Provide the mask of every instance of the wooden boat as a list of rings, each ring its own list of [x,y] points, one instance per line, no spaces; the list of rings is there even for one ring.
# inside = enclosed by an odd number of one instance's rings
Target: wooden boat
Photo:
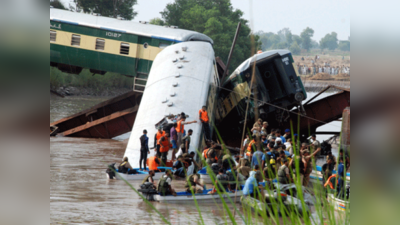
[[[212,190],[213,189],[207,189],[209,190],[204,190],[203,193],[192,195],[192,194],[185,191],[183,192],[177,192],[177,196],[167,195],[169,196],[162,196],[158,194],[154,195],[153,196],[154,201],[163,202],[193,202],[194,198],[199,202],[220,202],[222,201],[220,197],[217,193],[211,194],[207,194],[208,192]],[[231,202],[240,202],[240,198],[243,194],[242,191],[237,191],[236,193],[232,193],[232,192],[222,194],[222,198],[228,203]],[[235,200],[235,194],[236,196],[236,201]]]
[[[350,208],[350,202],[348,201],[342,200],[338,198],[335,197],[334,194],[330,194],[332,193],[328,194],[328,202],[332,205],[334,205],[334,209],[338,211],[345,211]]]
[[[116,169],[117,174],[113,174],[113,172],[108,170],[106,172],[107,178],[109,179],[113,179],[122,180],[120,179],[129,180],[142,180],[148,175],[148,171],[140,171],[139,168],[134,168],[132,174],[120,173]],[[172,168],[168,167],[158,167],[158,168],[160,172],[156,172],[154,177],[152,178],[156,180],[157,180],[161,178],[162,175],[164,175],[166,170],[169,169],[172,171]]]

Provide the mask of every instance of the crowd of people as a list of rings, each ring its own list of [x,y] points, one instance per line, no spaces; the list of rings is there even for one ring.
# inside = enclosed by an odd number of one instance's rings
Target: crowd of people
[[[345,74],[350,75],[350,66],[344,66],[346,65],[338,66],[331,66],[329,62],[320,62],[319,57],[320,56],[315,56],[315,59],[311,59],[311,62],[307,64],[308,63],[303,63],[302,65],[299,61],[297,64],[297,69],[299,74],[302,75],[314,75],[320,73],[325,73],[330,75],[334,75]],[[304,57],[302,57],[301,60],[304,61]]]
[[[234,155],[224,146],[211,141],[210,132],[208,122],[208,116],[204,106],[199,112],[199,117],[203,125],[203,131],[208,144],[201,154],[203,165],[195,160],[195,152],[188,152],[190,145],[190,138],[193,132],[190,128],[186,134],[184,126],[197,121],[186,122],[186,117],[184,113],[176,117],[171,117],[172,125],[166,129],[159,127],[154,139],[155,154],[148,159],[149,175],[143,182],[156,182],[152,179],[159,166],[165,166],[168,152],[172,149],[173,154],[172,159],[173,163],[172,170],[167,170],[158,183],[158,192],[164,195],[170,194],[175,195],[175,191],[171,186],[172,176],[186,178],[186,191],[192,193],[203,192],[206,187],[200,183],[200,177],[196,172],[206,164],[211,168],[216,177],[216,184],[210,193],[214,193],[219,189],[234,192],[236,188],[235,181],[240,180],[245,181],[243,194],[255,196],[259,182],[265,181],[270,186],[275,178],[280,184],[291,184],[298,178],[302,185],[308,187],[310,179],[310,175],[313,169],[313,158],[319,155],[321,150],[321,144],[316,138],[315,134],[301,144],[297,134],[292,134],[290,129],[281,130],[273,128],[268,132],[268,122],[259,119],[254,123],[250,135],[246,135],[239,154]],[[326,164],[322,167],[325,187],[329,189],[337,178],[339,192],[343,188],[344,166],[348,171],[350,164],[349,156],[343,156],[344,152],[340,150],[338,177],[332,173],[337,162],[335,157],[329,151],[326,160]],[[140,139],[141,146],[140,169],[147,170],[146,165],[147,156],[150,152],[148,145],[147,131],[145,129]],[[126,156],[119,167],[131,168]],[[193,165],[194,171],[191,175],[187,176],[188,168]]]

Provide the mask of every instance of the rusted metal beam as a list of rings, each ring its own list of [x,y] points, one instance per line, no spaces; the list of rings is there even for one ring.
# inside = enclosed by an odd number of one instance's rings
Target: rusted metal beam
[[[350,106],[350,92],[346,91],[342,91],[340,92],[319,100],[311,103],[304,106],[305,111],[307,116],[312,118],[300,117],[300,132],[305,134],[308,133],[308,128],[313,134],[318,127],[330,122],[337,120],[342,117],[343,111],[345,108]],[[298,115],[291,113],[290,120],[283,124],[283,127],[290,127],[290,121],[292,121],[294,131],[297,132],[298,128],[297,126],[298,122]]]
[[[131,91],[126,93],[98,104],[88,109],[75,114],[57,121],[50,124],[50,126],[58,126],[58,133],[62,133],[86,124],[97,120],[110,115],[116,112],[119,112],[139,105],[142,95],[142,93]],[[106,138],[113,135],[104,135],[109,129],[113,129],[114,123],[104,123],[102,128],[98,127],[97,126],[97,130],[86,130],[79,133],[85,137],[98,136],[101,134],[101,138]],[[135,119],[129,118],[125,118],[126,122],[122,126],[131,128]],[[102,133],[98,130],[103,130]],[[121,124],[118,122],[118,126]]]
[[[138,105],[134,106],[134,107],[117,112],[111,114],[105,117],[93,121],[66,131],[62,133],[65,136],[77,137],[100,138],[111,138],[125,133],[131,131],[132,126],[129,126],[126,121],[133,122],[139,107]],[[103,126],[107,124],[109,126]]]

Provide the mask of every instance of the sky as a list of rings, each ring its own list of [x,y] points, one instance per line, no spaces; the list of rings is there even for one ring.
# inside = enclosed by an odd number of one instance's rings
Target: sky
[[[350,35],[350,0],[303,0],[299,1],[289,0],[281,0],[277,1],[267,0],[230,0],[234,9],[239,9],[244,12],[244,18],[251,22],[251,27],[253,31],[276,32],[283,28],[287,27],[295,34],[299,35],[307,26],[314,30],[314,40],[318,41],[328,33],[337,32],[339,40],[347,40]],[[133,21],[148,21],[153,18],[157,17],[161,18],[160,12],[164,10],[165,6],[169,3],[175,2],[173,0],[137,0],[138,4],[134,6],[134,10],[138,12],[138,14]],[[60,0],[67,6],[71,0]]]

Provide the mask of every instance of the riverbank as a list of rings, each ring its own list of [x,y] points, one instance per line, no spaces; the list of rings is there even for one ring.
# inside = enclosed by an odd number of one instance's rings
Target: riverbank
[[[318,92],[322,90],[328,86],[328,85],[332,85],[348,89],[350,89],[350,81],[346,81],[328,80],[312,80],[305,78],[301,78],[302,81],[305,88],[306,92]]]
[[[132,88],[121,87],[115,88],[117,87],[96,88],[90,87],[78,87],[70,86],[64,87],[62,86],[57,88],[55,87],[50,88],[52,94],[54,94],[62,96],[80,96],[107,97],[115,97],[123,94],[132,90]]]

